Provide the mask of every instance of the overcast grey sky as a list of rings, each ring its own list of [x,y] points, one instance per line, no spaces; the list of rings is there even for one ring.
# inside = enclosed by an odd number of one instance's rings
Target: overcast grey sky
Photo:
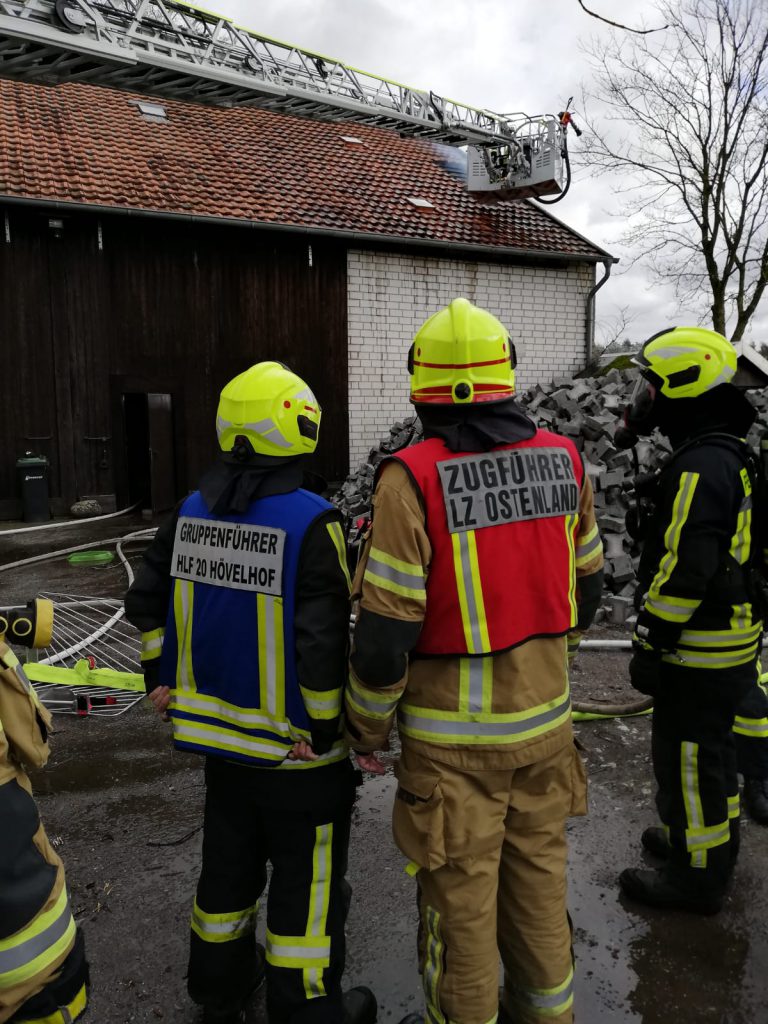
[[[574,93],[577,118],[582,84],[589,85],[589,68],[581,45],[609,30],[582,11],[576,0],[421,0],[414,2],[371,0],[259,0],[209,0],[208,6],[259,32],[334,57],[361,69],[497,112],[556,113]],[[625,269],[628,255],[618,243],[622,220],[610,177],[592,177],[588,168],[577,167],[569,196],[550,210],[562,220],[623,260],[598,296],[598,324],[613,319],[620,307],[628,306],[637,317],[627,333],[636,341],[682,319],[671,290],[651,286],[642,268]],[[633,26],[660,24],[652,0],[588,0],[589,8]],[[753,337],[758,342],[766,336],[767,314],[754,322]],[[579,140],[572,134],[569,142],[572,158],[578,160]]]

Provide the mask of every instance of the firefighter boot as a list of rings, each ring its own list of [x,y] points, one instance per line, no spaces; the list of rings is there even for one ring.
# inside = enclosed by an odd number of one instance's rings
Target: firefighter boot
[[[743,796],[744,802],[751,818],[758,823],[768,825],[768,778],[762,778],[746,777],[744,781]]]
[[[663,860],[669,859],[671,852],[671,848],[667,834],[664,828],[658,826],[654,826],[645,829],[641,836],[641,844],[645,850],[653,856]]]
[[[714,915],[722,909],[722,893],[712,888],[688,886],[681,885],[667,870],[657,871],[631,868],[623,871],[618,879],[624,896],[630,900],[660,909],[681,910],[703,915]]]
[[[358,986],[347,991],[343,995],[344,1024],[375,1024],[377,1017],[377,1001],[371,990],[366,987]]]

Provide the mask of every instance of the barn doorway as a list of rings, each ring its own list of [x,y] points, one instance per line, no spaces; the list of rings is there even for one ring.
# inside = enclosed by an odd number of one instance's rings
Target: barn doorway
[[[125,480],[129,504],[139,503],[140,507],[158,513],[172,508],[176,501],[176,472],[175,468],[173,399],[170,393],[130,391],[121,394],[123,436],[125,444]]]

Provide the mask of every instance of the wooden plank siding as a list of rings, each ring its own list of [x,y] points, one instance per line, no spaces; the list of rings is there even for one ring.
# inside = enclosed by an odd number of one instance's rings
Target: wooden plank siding
[[[0,407],[0,517],[19,514],[15,458],[29,447],[51,459],[51,494],[60,510],[82,495],[122,495],[125,462],[119,398],[124,390],[168,392],[173,396],[178,496],[193,488],[199,475],[215,454],[215,412],[219,391],[226,381],[256,361],[277,358],[308,380],[323,407],[320,447],[310,467],[330,479],[342,479],[348,466],[346,245],[331,239],[151,219],[0,207],[8,216],[10,243],[0,234],[0,348],[5,400]],[[107,467],[103,465],[103,444],[85,439],[109,435]],[[64,220],[61,232],[49,227],[49,219]],[[25,440],[49,434],[51,441]]]

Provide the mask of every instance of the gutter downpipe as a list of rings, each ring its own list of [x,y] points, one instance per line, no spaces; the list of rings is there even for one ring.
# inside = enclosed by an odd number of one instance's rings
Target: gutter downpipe
[[[604,275],[590,290],[586,298],[585,343],[586,368],[591,367],[594,355],[595,304],[596,294],[608,280],[611,274],[612,265],[619,260],[614,258],[608,258],[602,261],[605,271]]]

